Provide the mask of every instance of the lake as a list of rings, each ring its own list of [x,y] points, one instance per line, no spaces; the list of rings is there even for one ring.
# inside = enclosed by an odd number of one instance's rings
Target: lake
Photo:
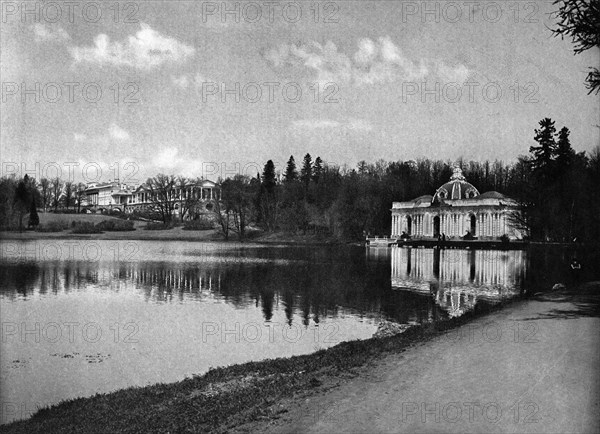
[[[356,246],[303,246],[189,242],[60,240],[2,241],[0,254],[0,315],[2,319],[1,380],[2,423],[31,416],[37,407],[126,387],[177,381],[215,367],[261,359],[306,354],[347,340],[372,338],[383,321],[412,324],[443,320],[526,293],[533,287],[543,285],[565,272],[564,264],[575,253],[566,251],[534,260],[523,250],[498,251],[446,249],[367,248]]]

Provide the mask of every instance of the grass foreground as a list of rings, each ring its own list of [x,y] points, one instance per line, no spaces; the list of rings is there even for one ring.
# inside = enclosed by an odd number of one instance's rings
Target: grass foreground
[[[497,310],[510,301],[487,309],[478,308],[458,318],[411,327],[403,333],[388,337],[344,342],[330,348],[305,355],[259,361],[213,369],[200,376],[194,376],[175,383],[133,387],[95,396],[70,400],[40,410],[28,419],[1,426],[0,431],[8,433],[119,432],[226,432],[252,422],[278,417],[287,412],[281,402],[291,398],[307,396],[330,387],[341,378],[355,377],[385,355],[402,352],[414,344],[421,343],[493,310]]]

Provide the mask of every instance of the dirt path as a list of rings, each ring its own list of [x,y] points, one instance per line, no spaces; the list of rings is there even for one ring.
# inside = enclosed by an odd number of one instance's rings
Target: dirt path
[[[556,294],[518,304],[465,325],[433,340],[416,346],[400,354],[387,357],[376,364],[367,374],[342,382],[340,386],[316,396],[282,404],[290,410],[280,419],[245,428],[255,431],[267,431],[280,433],[389,432],[424,433],[451,432],[462,433],[501,432],[519,433],[600,432],[600,373],[600,320],[596,304],[580,303],[591,300]],[[600,284],[587,289],[596,303]]]

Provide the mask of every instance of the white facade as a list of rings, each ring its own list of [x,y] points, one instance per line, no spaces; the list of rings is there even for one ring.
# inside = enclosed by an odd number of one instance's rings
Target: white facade
[[[468,236],[480,239],[496,239],[506,234],[511,239],[520,239],[523,235],[513,226],[514,216],[518,211],[518,204],[512,199],[497,192],[488,192],[481,194],[469,183],[465,179],[460,168],[455,168],[451,180],[439,188],[433,196],[428,195],[406,202],[394,202],[391,209],[392,215],[391,237],[399,237],[406,235],[419,238],[436,237],[445,235],[448,239]]]

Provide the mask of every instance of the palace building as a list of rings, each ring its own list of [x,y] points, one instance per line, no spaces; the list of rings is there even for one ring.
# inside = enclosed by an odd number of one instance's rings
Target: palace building
[[[155,209],[156,205],[149,188],[144,184],[137,186],[124,184],[117,180],[104,183],[91,183],[87,185],[83,206],[85,211],[103,213],[114,211],[127,213],[149,211]],[[187,183],[185,186],[176,185],[168,193],[169,201],[173,202],[174,216],[178,218],[185,203],[193,203],[193,210],[188,214],[187,219],[203,213],[209,213],[213,210],[215,201],[221,201],[221,190],[220,185],[207,179]]]
[[[478,190],[466,180],[460,167],[455,167],[450,180],[437,189],[434,195],[425,195],[410,201],[402,202],[392,202],[392,220],[391,237],[400,237],[406,235],[415,238],[436,238],[444,235],[448,238],[482,239],[493,240],[505,235],[510,239],[522,239],[524,234],[515,227],[513,216],[520,211],[516,201],[496,191],[491,191],[480,194]]]

